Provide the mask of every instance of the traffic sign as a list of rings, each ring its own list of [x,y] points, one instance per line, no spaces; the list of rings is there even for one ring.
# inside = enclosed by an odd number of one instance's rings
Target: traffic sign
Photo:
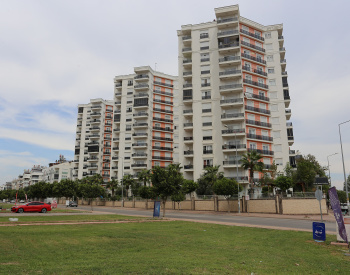
[[[323,194],[321,190],[319,189],[317,189],[315,193],[315,196],[318,201],[321,201],[323,197]]]

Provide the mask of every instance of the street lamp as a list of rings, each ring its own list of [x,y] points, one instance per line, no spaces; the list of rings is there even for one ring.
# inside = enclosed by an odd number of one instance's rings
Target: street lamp
[[[329,157],[337,154],[339,153],[335,153],[327,156],[328,166],[329,176],[330,184],[329,184],[331,188],[331,176],[330,172]]]
[[[339,129],[340,143],[341,147],[342,161],[343,167],[344,179],[344,183],[346,188],[346,192],[347,206],[349,210],[349,200],[348,189],[346,177],[345,168],[343,152],[342,143],[340,127],[341,125],[346,123],[350,122],[350,120],[343,122],[339,124],[338,125]],[[348,212],[349,214],[349,211]]]
[[[237,190],[238,198],[238,211],[239,215],[241,212],[240,208],[240,204],[239,187],[238,170],[238,164],[237,147],[237,131],[234,131],[235,137],[235,147],[236,151],[235,149],[236,157],[236,179],[238,186],[238,192]],[[228,125],[225,124],[224,127],[226,127],[228,130]]]
[[[124,205],[123,189],[123,184],[124,170],[124,166],[123,159],[121,160],[122,162],[122,180],[121,178],[122,186],[122,196],[121,207],[125,206]]]

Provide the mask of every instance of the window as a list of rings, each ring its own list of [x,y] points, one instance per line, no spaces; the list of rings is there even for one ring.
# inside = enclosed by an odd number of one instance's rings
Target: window
[[[248,74],[245,74],[245,79],[249,81],[252,81],[252,76]]]
[[[250,55],[250,51],[245,49],[244,48],[243,53],[246,55]]]
[[[262,44],[258,42],[255,42],[255,45],[260,48],[262,48]]]
[[[283,165],[283,159],[281,158],[276,158],[275,160],[275,164],[278,165]]]
[[[253,93],[253,88],[249,87],[246,87],[246,94],[249,94],[250,96],[250,98]],[[248,95],[247,97],[249,97]]]
[[[246,43],[250,44],[250,39],[245,37],[243,37],[243,41]]]
[[[201,68],[201,74],[209,74],[210,72],[210,66],[208,65],[202,65]]]
[[[202,99],[211,99],[211,91],[210,90],[208,91],[202,91]]]
[[[162,79],[158,77],[155,77],[155,81],[158,82],[162,82]]]
[[[160,166],[160,162],[154,162],[154,166]]]
[[[268,62],[272,62],[274,60],[273,55],[267,55],[267,60]]]
[[[242,28],[244,31],[248,31],[249,33],[249,27],[242,25]]]
[[[265,92],[264,91],[260,91],[259,89],[259,96],[264,97],[265,97]]]
[[[257,66],[257,71],[261,73],[262,71],[263,73],[263,67],[259,66]]]
[[[205,42],[200,42],[200,50],[205,50],[209,49],[209,42],[207,41]]]
[[[251,100],[247,100],[247,106],[252,107],[254,107],[254,102]]]
[[[249,134],[254,135],[256,134],[256,129],[254,128],[250,128],[248,129],[249,133]]]
[[[254,31],[255,35],[260,36],[261,36],[261,32],[259,31],[255,31],[257,30]]]
[[[202,78],[201,81],[201,86],[204,87],[210,86],[210,78]]]
[[[267,123],[267,117],[263,116],[260,116],[260,121],[264,123]]]
[[[212,126],[212,117],[210,116],[206,116],[202,117],[202,126]]]
[[[200,33],[200,39],[208,38],[209,36],[207,28],[206,30],[201,30]]]
[[[155,142],[154,145],[156,147],[160,147],[161,145],[161,143],[159,142]]]
[[[265,32],[265,37],[266,39],[270,39],[271,37],[271,32],[267,32],[266,34]]]
[[[202,103],[202,113],[211,112],[211,103]]]
[[[133,85],[133,80],[128,80],[128,84],[126,85],[131,86]]]
[[[213,145],[206,145],[204,146],[203,147],[203,154],[212,154],[213,153],[212,146]]]
[[[259,106],[261,109],[265,109],[266,111],[266,106],[268,106],[264,103],[259,103]]]
[[[269,136],[268,131],[269,130],[262,130],[262,135],[265,136]]]
[[[257,148],[256,143],[251,143],[250,142],[249,147],[251,150],[256,150]]]
[[[200,54],[201,60],[201,62],[205,62],[210,60],[209,55],[209,53],[202,53]]]
[[[272,86],[276,86],[276,80],[274,79],[269,79],[269,85]]]
[[[257,54],[256,53],[256,58],[259,62],[260,61],[263,59],[262,56],[263,55]]]
[[[154,151],[153,155],[154,154],[155,155],[153,156],[160,157],[160,152],[158,151]]]
[[[269,146],[267,145],[263,145],[262,147],[264,151],[269,151]]]
[[[206,167],[213,166],[213,159],[204,159],[203,162],[203,167]]]
[[[270,67],[272,68],[268,68],[268,73],[271,74],[275,73],[274,68],[275,67]]]
[[[253,114],[248,114],[247,116],[248,120],[253,120],[254,122],[255,118],[255,115]]]

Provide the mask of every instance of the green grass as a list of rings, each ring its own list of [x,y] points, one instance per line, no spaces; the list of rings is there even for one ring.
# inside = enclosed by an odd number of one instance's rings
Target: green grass
[[[34,222],[73,222],[96,221],[110,221],[133,220],[141,220],[146,218],[139,217],[116,215],[60,215],[50,216],[45,214],[41,214],[36,216],[17,215],[15,214],[10,216],[0,216],[0,223],[13,223]],[[18,222],[9,222],[9,218],[18,218]]]
[[[127,223],[119,224],[34,226],[0,227],[0,241],[1,245],[0,274],[146,274],[194,274],[198,273],[245,274],[283,274],[287,273],[300,274],[349,274],[350,266],[350,257],[346,257],[339,247],[331,246],[329,241],[335,241],[335,236],[327,236],[326,243],[317,243],[313,241],[311,233],[238,227],[177,221],[166,222]]]

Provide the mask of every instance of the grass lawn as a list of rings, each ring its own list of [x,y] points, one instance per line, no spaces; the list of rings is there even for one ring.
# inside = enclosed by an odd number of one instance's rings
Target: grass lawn
[[[0,227],[0,241],[1,245],[0,274],[118,274],[131,273],[166,274],[170,273],[181,274],[201,273],[248,274],[282,274],[286,273],[303,274],[329,274],[334,273],[349,274],[350,266],[350,257],[344,256],[341,248],[330,245],[330,241],[335,241],[335,236],[327,236],[326,243],[317,243],[313,241],[311,233],[238,227],[177,221],[136,223],[85,225],[30,226]]]

